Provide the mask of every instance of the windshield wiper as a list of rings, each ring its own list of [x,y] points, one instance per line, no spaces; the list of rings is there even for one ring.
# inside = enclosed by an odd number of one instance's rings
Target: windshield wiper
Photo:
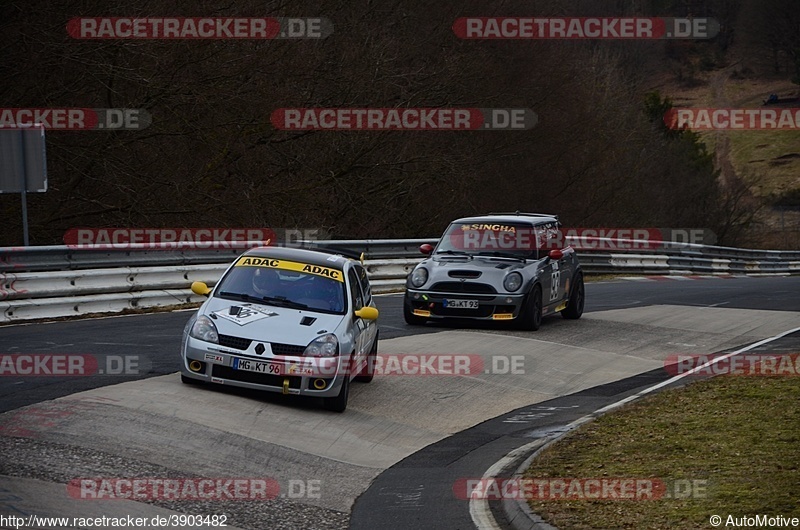
[[[222,297],[237,298],[246,301],[260,302],[260,298],[255,296],[250,295],[245,293],[236,293],[227,291],[223,291],[218,294]]]
[[[286,299],[285,297],[268,297],[270,296],[259,297],[244,293],[238,293],[223,291],[218,294],[223,297],[237,298],[245,301],[249,301],[259,303],[265,303],[272,305],[301,309],[305,309],[309,307],[308,305]]]
[[[435,252],[435,254],[444,254],[460,256],[465,256],[471,258],[472,258],[472,254],[464,251],[452,250],[440,250]]]
[[[275,297],[265,296],[260,298],[269,304],[287,307],[299,309],[306,309],[310,306],[301,303],[286,299],[285,297]]]
[[[484,256],[501,257],[515,259],[524,262],[526,261],[526,258],[513,253],[508,252],[494,251],[486,251],[482,252],[479,252],[475,255]]]

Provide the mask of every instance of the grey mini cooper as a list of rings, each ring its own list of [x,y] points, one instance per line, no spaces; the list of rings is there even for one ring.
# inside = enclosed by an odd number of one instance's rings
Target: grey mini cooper
[[[435,247],[427,244],[421,246],[419,251],[430,256],[416,266],[407,278],[404,305],[404,319],[410,325],[420,325],[432,320],[463,319],[494,321],[514,321],[520,329],[538,330],[544,315],[560,312],[566,319],[579,319],[583,312],[585,291],[582,271],[574,250],[562,242],[558,216],[545,214],[513,213],[509,214],[495,214],[457,219],[451,223]]]

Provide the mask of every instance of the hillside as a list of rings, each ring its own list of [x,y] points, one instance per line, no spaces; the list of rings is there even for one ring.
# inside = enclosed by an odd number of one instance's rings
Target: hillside
[[[11,108],[143,109],[153,120],[147,129],[131,131],[47,131],[49,192],[28,197],[32,244],[59,244],[67,229],[79,227],[296,227],[324,229],[335,237],[403,237],[436,234],[454,216],[501,210],[554,211],[571,226],[646,226],[704,228],[714,231],[725,245],[745,242],[757,209],[795,196],[797,161],[790,134],[730,137],[729,156],[717,157],[717,167],[732,166],[719,179],[713,164],[689,138],[672,138],[645,108],[645,95],[656,89],[679,103],[712,99],[713,77],[730,70],[719,97],[756,102],[769,82],[782,92],[792,90],[800,25],[755,27],[760,19],[798,19],[799,4],[783,0],[741,0],[610,2],[600,8],[591,0],[538,2],[510,1],[491,6],[472,0],[450,6],[415,0],[388,3],[335,0],[324,3],[244,0],[222,9],[205,2],[177,8],[168,1],[62,0],[33,10],[20,3],[8,7],[0,38],[6,58],[0,97]],[[713,41],[504,41],[459,39],[451,28],[456,18],[469,15],[586,15],[711,16],[722,22],[722,33]],[[144,17],[167,12],[175,16],[266,16],[317,15],[333,22],[332,34],[321,40],[79,40],[65,30],[69,19],[112,13]],[[522,131],[280,131],[269,120],[279,108],[466,108],[529,109],[539,117],[535,127]],[[20,201],[18,195],[0,195],[0,246],[21,243]],[[732,55],[737,48],[747,66]],[[705,138],[713,149],[718,138]],[[746,192],[734,183],[747,181]]]
[[[669,97],[676,106],[727,108],[766,108],[765,103],[772,94],[787,103],[770,106],[770,108],[799,108],[800,85],[800,6],[790,2],[767,2],[757,5],[741,1],[732,20],[734,38],[724,47],[717,45],[686,54],[672,65],[673,74],[654,78],[658,89]],[[714,154],[715,166],[720,172],[720,181],[730,189],[739,190],[741,203],[747,204],[753,219],[742,234],[740,244],[761,248],[800,248],[800,129],[773,131],[734,131],[700,132],[702,140]]]

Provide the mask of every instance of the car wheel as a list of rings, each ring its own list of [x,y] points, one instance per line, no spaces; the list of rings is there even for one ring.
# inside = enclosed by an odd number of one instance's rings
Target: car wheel
[[[427,321],[427,319],[413,314],[411,304],[405,299],[403,307],[403,314],[405,322],[409,325],[424,325]]]
[[[323,407],[327,410],[343,413],[347,407],[349,396],[350,374],[348,370],[344,376],[344,380],[341,387],[338,395],[334,397],[323,398]]]
[[[529,295],[523,308],[520,314],[520,329],[528,331],[535,331],[539,329],[542,321],[542,293],[540,285],[536,285],[533,290]]]
[[[192,385],[203,385],[204,383],[205,382],[192,378],[188,377],[182,374],[181,375],[181,381],[183,384]]]
[[[374,373],[378,347],[378,337],[377,333],[375,339],[367,358],[367,363],[359,375],[354,379],[359,382],[368,383],[374,379]]]
[[[575,283],[566,308],[561,313],[563,318],[568,319],[579,319],[582,315],[584,309],[585,293],[584,281],[582,273],[578,273]]]

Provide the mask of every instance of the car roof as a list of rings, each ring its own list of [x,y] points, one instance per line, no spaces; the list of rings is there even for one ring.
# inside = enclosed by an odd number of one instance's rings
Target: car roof
[[[264,247],[258,247],[248,250],[244,255],[280,259],[300,262],[313,265],[319,265],[340,270],[343,270],[347,262],[351,260],[343,256],[327,252],[323,252],[297,248],[282,247],[274,246],[268,246]]]
[[[553,215],[541,214],[492,214],[486,215],[467,217],[454,220],[452,223],[466,223],[470,224],[479,223],[520,223],[536,225],[551,222],[558,222],[557,217]]]

